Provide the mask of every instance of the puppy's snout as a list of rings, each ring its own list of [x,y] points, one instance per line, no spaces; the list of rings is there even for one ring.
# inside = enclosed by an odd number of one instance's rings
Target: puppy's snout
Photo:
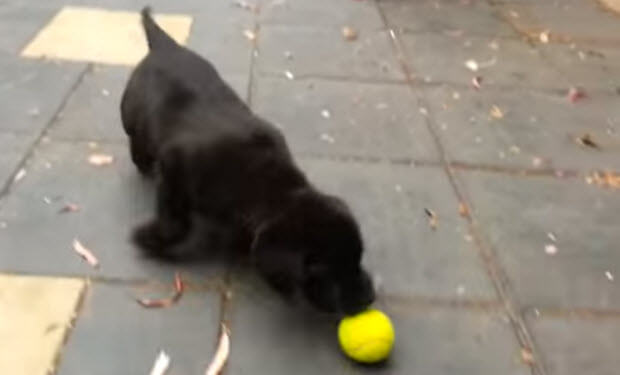
[[[364,310],[370,306],[375,300],[376,296],[373,284],[368,274],[362,270],[358,275],[348,282],[344,283],[340,291],[341,303],[341,307],[344,313],[350,315],[355,314]]]

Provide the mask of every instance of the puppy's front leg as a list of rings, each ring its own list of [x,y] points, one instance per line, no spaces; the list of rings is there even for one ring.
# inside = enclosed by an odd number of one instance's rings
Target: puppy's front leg
[[[166,256],[166,252],[170,251],[171,246],[183,240],[189,231],[191,223],[191,211],[186,186],[187,181],[184,177],[182,157],[181,152],[172,151],[165,153],[160,161],[160,179],[157,190],[157,216],[150,222],[136,229],[134,233],[134,241],[143,248],[152,251],[155,255]]]

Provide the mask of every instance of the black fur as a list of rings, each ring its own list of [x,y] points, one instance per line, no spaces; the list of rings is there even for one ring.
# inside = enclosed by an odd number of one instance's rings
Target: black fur
[[[169,258],[182,257],[187,253],[176,253],[178,246],[197,230],[210,232],[216,237],[246,235],[252,261],[269,284],[286,296],[301,291],[311,303],[321,310],[354,313],[366,307],[374,300],[374,291],[368,276],[360,264],[363,248],[359,227],[343,200],[318,192],[296,166],[282,134],[273,126],[256,116],[220,77],[212,65],[198,55],[174,42],[151,18],[149,8],[141,13],[150,51],[132,73],[122,98],[121,109],[123,126],[129,137],[132,160],[142,174],[155,176],[157,181],[157,213],[153,220],[135,230],[133,238],[138,245],[152,255]],[[197,215],[203,218],[200,230],[193,218]],[[209,245],[203,243],[198,251],[209,252]]]

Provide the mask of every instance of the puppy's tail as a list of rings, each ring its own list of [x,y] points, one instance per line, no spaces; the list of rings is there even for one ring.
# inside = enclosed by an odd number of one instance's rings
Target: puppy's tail
[[[151,9],[148,5],[141,10],[142,22],[143,26],[146,36],[149,48],[149,49],[154,50],[160,47],[167,45],[176,44],[176,42],[160,28],[154,20],[151,15]]]

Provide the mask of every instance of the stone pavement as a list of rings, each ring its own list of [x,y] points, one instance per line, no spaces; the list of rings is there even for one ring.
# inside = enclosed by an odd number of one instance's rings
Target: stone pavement
[[[190,16],[192,23],[187,44],[213,62],[228,81],[257,112],[283,129],[299,162],[318,185],[347,199],[360,219],[367,246],[365,259],[380,290],[378,305],[393,317],[397,334],[394,354],[386,366],[366,368],[352,364],[338,352],[334,322],[323,315],[281,302],[246,266],[221,262],[189,265],[161,263],[142,258],[128,240],[129,229],[153,213],[153,187],[138,175],[129,160],[117,107],[131,66],[84,61],[24,58],[19,54],[65,5],[137,12],[143,1],[100,0],[48,1],[1,0],[0,13],[0,274],[0,317],[7,303],[38,324],[53,320],[41,334],[20,322],[0,324],[0,372],[14,366],[7,358],[28,358],[45,364],[12,371],[11,375],[39,375],[46,367],[56,374],[147,374],[160,348],[173,358],[169,374],[200,374],[213,356],[221,320],[231,326],[231,356],[224,374],[394,374],[611,375],[620,373],[620,176],[620,112],[620,20],[617,0],[311,0],[270,0],[239,2],[220,0],[150,1],[157,13]],[[134,296],[166,294],[176,271],[181,272],[189,288],[178,304],[166,309],[145,309],[133,301]],[[77,239],[99,257],[100,268],[92,268],[72,251],[72,240]],[[54,345],[35,357],[13,340],[25,332],[36,345]],[[93,152],[114,155],[113,164],[98,167],[87,162]],[[57,280],[89,280],[80,296]],[[32,300],[33,290],[51,301],[46,310]],[[340,31],[345,26],[358,31],[357,40],[346,40]],[[80,206],[78,212],[58,213],[69,202]],[[425,209],[437,215],[436,229],[431,227]],[[76,316],[57,315],[69,306]],[[65,334],[47,337],[61,325]],[[92,34],[103,40],[109,36],[102,30]],[[62,39],[54,47],[63,51]]]

